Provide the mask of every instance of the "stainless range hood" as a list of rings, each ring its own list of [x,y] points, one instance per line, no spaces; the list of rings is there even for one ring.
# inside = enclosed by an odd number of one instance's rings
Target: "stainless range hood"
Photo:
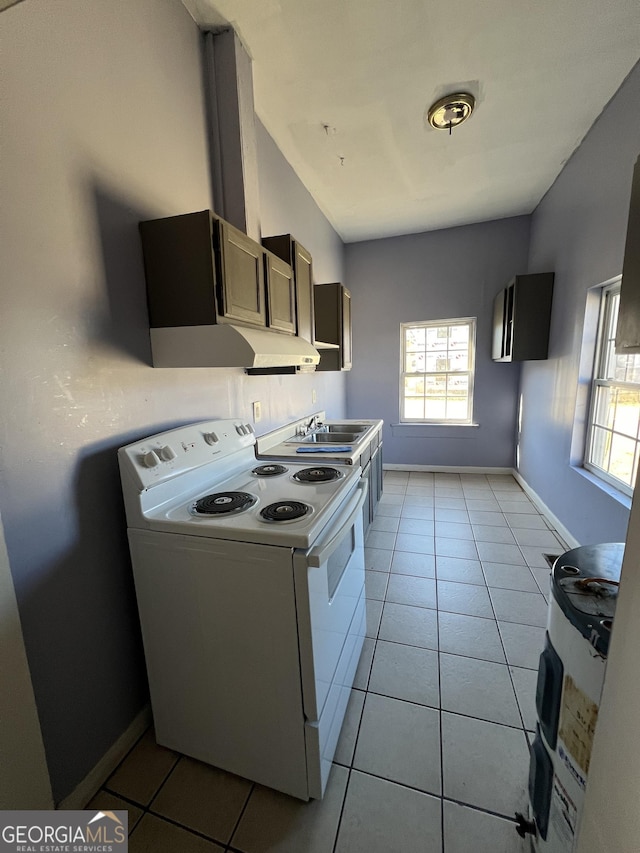
[[[319,363],[320,355],[312,345],[302,338],[259,328],[243,327],[225,323],[217,325],[189,326],[156,328],[150,328],[153,366],[157,368],[166,367],[219,367],[264,368],[290,366],[314,366]]]

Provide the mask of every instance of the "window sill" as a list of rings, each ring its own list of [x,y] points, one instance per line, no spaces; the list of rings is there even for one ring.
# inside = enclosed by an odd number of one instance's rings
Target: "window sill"
[[[473,438],[472,431],[481,425],[477,423],[459,424],[452,423],[450,424],[424,423],[391,423],[392,435],[404,438],[454,438],[458,439],[467,438]]]
[[[617,489],[612,485],[603,480],[582,466],[572,465],[571,468],[578,474],[587,480],[593,485],[626,508],[631,509],[632,498]]]

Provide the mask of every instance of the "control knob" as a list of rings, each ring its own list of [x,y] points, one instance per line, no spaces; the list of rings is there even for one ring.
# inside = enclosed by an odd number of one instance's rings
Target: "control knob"
[[[145,467],[149,468],[153,468],[160,464],[160,458],[156,452],[152,450],[144,454],[142,458],[142,463]]]
[[[161,460],[167,462],[171,461],[175,459],[177,455],[171,446],[167,445],[159,449],[158,454]]]

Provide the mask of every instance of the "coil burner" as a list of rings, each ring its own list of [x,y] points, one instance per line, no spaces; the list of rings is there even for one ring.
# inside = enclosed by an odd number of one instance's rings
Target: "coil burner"
[[[206,496],[196,501],[191,508],[192,515],[219,515],[237,513],[245,511],[256,503],[257,498],[249,493],[237,491],[215,493]]]
[[[275,522],[281,522],[292,521],[302,517],[308,514],[312,511],[309,505],[299,501],[278,501],[267,506],[260,512],[260,516],[266,521]]]
[[[334,481],[344,476],[340,471],[335,468],[328,466],[316,466],[302,469],[293,475],[293,479],[299,482],[306,483],[318,483]]]
[[[284,465],[272,463],[274,464],[269,464],[261,465],[253,469],[251,473],[257,476],[262,476],[266,477],[279,475],[287,472],[288,470]]]

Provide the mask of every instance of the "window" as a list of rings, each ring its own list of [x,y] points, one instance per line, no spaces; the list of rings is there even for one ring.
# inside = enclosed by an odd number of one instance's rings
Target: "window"
[[[475,336],[476,318],[462,318],[401,325],[402,370],[401,381],[400,421],[411,423],[419,422],[440,424],[447,423],[469,424],[472,418]]]
[[[639,460],[640,444],[640,354],[624,355],[615,353],[615,338],[620,296],[620,283],[603,288],[594,376],[592,387],[585,467],[627,494],[632,495]]]

